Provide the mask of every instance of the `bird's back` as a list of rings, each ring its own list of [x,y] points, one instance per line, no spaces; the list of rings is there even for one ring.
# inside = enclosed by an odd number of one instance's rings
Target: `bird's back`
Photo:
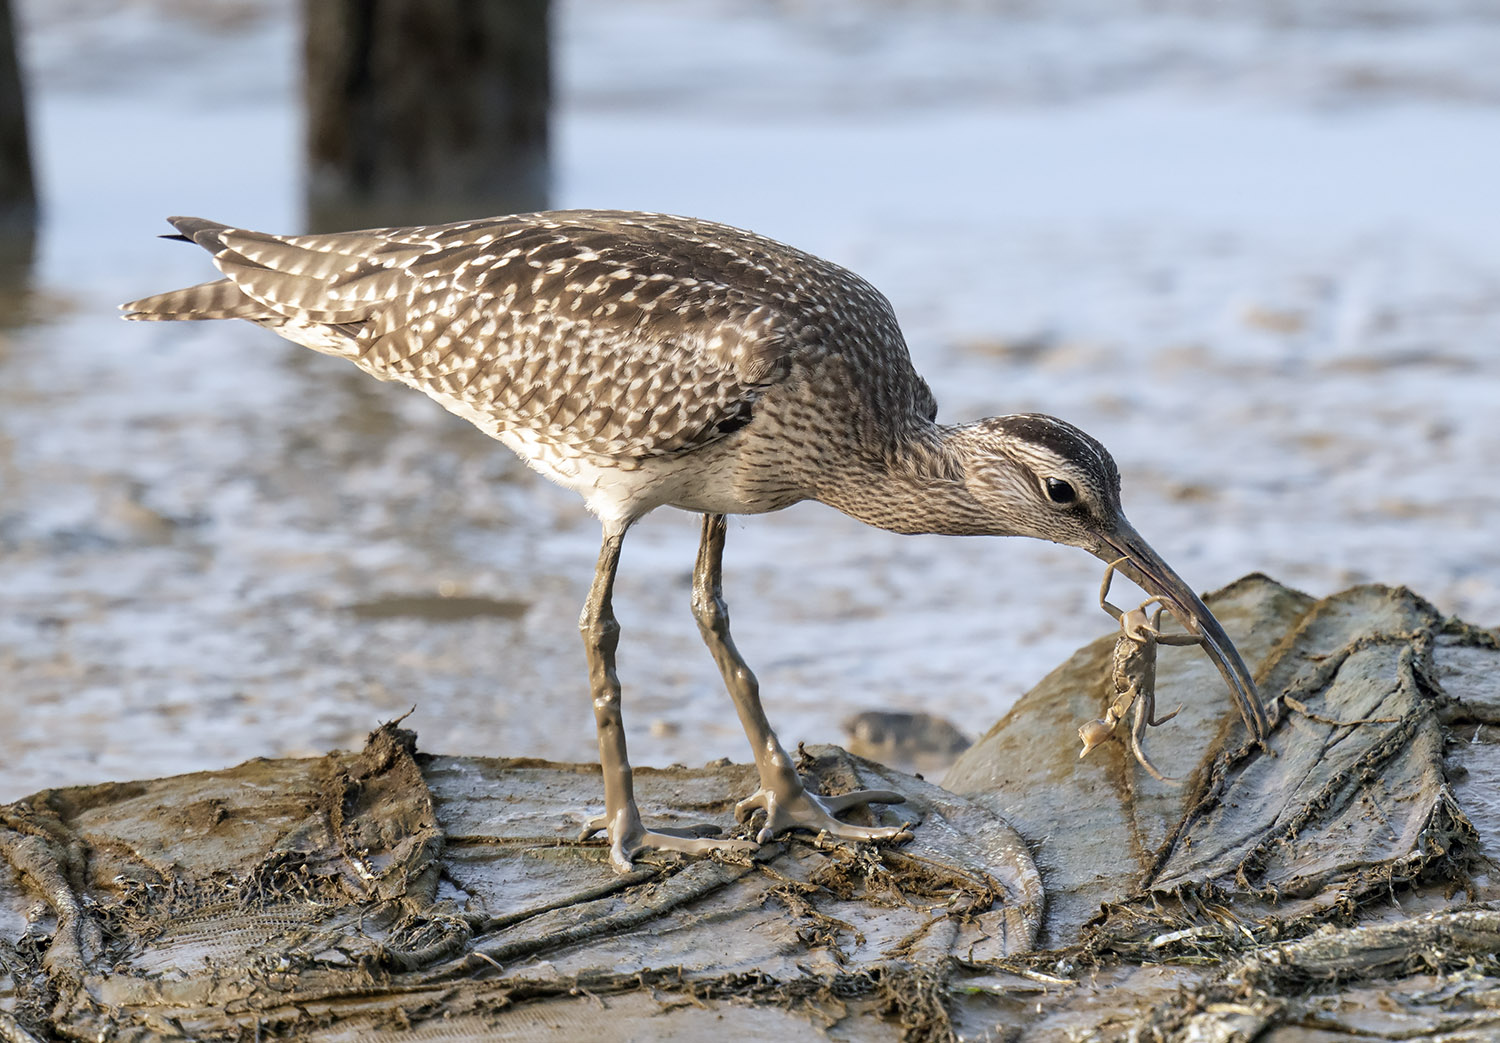
[[[732,435],[781,397],[798,396],[841,418],[852,437],[879,441],[910,417],[934,415],[931,392],[913,369],[890,305],[869,283],[841,267],[752,233],[719,224],[662,215],[599,211],[560,211],[429,226],[281,237],[190,218],[172,219],[182,236],[209,250],[225,279],[128,303],[128,319],[245,318],[319,351],[345,357],[379,378],[400,381],[423,391],[493,435],[513,432],[555,451],[620,462],[681,455]]]

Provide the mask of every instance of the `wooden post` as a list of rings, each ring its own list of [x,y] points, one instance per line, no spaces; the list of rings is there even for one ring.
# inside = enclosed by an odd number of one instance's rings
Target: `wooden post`
[[[37,201],[28,134],[24,93],[18,60],[14,25],[9,0],[0,0],[0,286],[14,287],[27,282],[33,253],[37,213]]]
[[[317,230],[440,221],[545,208],[548,174],[548,114],[550,99],[549,0],[304,0],[308,173],[308,227]]]

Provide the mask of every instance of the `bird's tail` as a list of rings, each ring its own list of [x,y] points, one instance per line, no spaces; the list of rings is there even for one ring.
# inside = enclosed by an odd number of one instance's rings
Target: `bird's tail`
[[[124,319],[141,321],[196,320],[234,318],[256,319],[268,317],[268,308],[244,294],[227,278],[139,299],[122,305]]]
[[[273,314],[267,307],[241,291],[232,280],[226,278],[147,297],[121,305],[125,319],[142,321],[197,320],[236,318],[254,320],[268,318]],[[168,219],[179,233],[161,237],[195,243],[214,253],[223,249],[222,233],[228,230],[228,226],[200,218],[177,217]]]

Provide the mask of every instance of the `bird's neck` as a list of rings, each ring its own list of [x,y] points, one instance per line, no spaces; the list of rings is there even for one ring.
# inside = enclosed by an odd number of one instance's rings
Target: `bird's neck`
[[[1003,535],[984,508],[969,491],[965,481],[966,425],[954,427],[929,423],[909,430],[883,447],[883,452],[865,454],[857,465],[832,468],[817,498],[862,522],[891,531],[909,534],[976,535]]]

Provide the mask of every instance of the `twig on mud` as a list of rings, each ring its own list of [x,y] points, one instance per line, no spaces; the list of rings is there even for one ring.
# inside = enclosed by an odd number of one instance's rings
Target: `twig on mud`
[[[1332,726],[1345,727],[1381,723],[1400,723],[1403,718],[1397,717],[1363,718],[1348,720],[1341,720],[1325,716],[1310,710],[1306,704],[1284,693],[1281,697],[1281,702],[1294,711],[1311,720]]]
[[[582,995],[594,1001],[600,1009],[609,1010],[608,1005],[602,997],[582,985],[576,980],[569,990],[569,995]]]
[[[504,966],[492,957],[480,949],[476,948],[470,951],[470,955],[476,956],[488,963],[501,973],[505,970]]]

